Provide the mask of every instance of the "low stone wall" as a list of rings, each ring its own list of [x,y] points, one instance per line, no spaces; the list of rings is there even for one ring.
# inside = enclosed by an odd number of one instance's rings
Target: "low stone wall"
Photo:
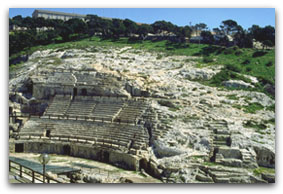
[[[15,141],[10,143],[9,147],[11,148],[10,152],[15,152],[17,145],[23,145],[23,152],[28,153],[47,153],[52,154],[67,155],[77,157],[90,159],[99,161],[112,164],[119,167],[129,170],[135,170],[135,171],[139,170],[139,156],[130,155],[125,153],[117,152],[112,150],[108,150],[101,148],[93,147],[89,145],[80,144],[78,143],[74,144],[70,143],[64,143],[40,141]]]

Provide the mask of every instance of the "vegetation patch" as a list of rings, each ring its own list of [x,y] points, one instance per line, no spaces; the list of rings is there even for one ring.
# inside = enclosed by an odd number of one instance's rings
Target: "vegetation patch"
[[[236,109],[242,110],[242,106],[238,104],[233,104],[232,107],[234,108],[238,108]]]
[[[231,100],[239,100],[239,96],[238,98],[237,95],[233,94],[229,95],[226,96],[226,97]]]
[[[257,167],[259,168],[254,169],[253,172],[255,175],[260,176],[262,174],[275,174],[275,169],[273,168]]]
[[[224,81],[233,80],[241,80],[245,82],[250,83],[250,80],[242,75],[235,72],[227,69],[224,69],[212,77],[212,79],[207,82],[203,82],[211,86],[220,87],[224,85],[222,84]]]
[[[265,120],[264,123],[267,124],[273,124],[274,126],[275,122],[275,118],[273,118],[269,120]]]
[[[177,107],[172,108],[174,107],[170,107],[169,110],[173,112],[175,112],[181,109],[179,108],[181,107],[175,106]]]
[[[11,72],[9,73],[14,72],[18,70],[23,66],[21,65],[25,62],[20,62],[22,63],[10,65],[9,68],[9,72]]]
[[[250,60],[249,59],[245,59],[242,63],[244,65],[250,64]]]
[[[183,116],[182,120],[184,123],[188,123],[192,121],[193,120],[199,120],[199,117],[195,115],[188,115],[184,117]]]
[[[163,56],[160,54],[158,54],[156,58],[158,60],[162,58]]]
[[[275,112],[275,102],[273,105],[266,107],[266,111],[267,110]]]
[[[245,106],[243,106],[244,110],[244,112],[249,113],[255,114],[258,110],[262,110],[264,108],[261,104],[257,103],[250,103],[249,105]]]
[[[205,63],[212,63],[214,61],[212,57],[206,56],[204,56],[202,62]]]
[[[245,122],[243,126],[247,128],[252,128],[260,130],[263,130],[267,128],[267,126],[266,125],[261,123],[257,123],[253,121],[250,120],[246,122],[246,124]]]
[[[272,61],[268,61],[265,65],[265,66],[270,67],[274,64],[273,63]]]
[[[263,51],[257,51],[253,53],[252,57],[255,57],[253,58],[258,57],[259,57],[263,56],[267,54],[267,52]]]

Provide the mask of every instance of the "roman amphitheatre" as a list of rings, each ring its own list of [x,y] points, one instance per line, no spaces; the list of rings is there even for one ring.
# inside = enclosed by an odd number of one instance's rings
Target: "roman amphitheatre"
[[[209,80],[223,68],[222,64],[202,67],[198,65],[200,56],[173,56],[130,47],[92,46],[87,48],[60,48],[39,50],[30,55],[28,60],[18,69],[10,73],[9,88],[9,148],[11,157],[18,157],[37,162],[36,158],[42,153],[48,153],[51,157],[50,165],[74,168],[75,172],[67,174],[58,174],[46,171],[48,175],[61,182],[74,182],[78,183],[93,182],[110,183],[133,182],[172,183],[263,183],[274,182],[275,154],[275,125],[273,121],[276,114],[268,108],[276,102],[265,94],[257,91],[233,90],[209,86],[198,80]],[[251,88],[257,80],[249,75],[250,83],[234,82],[226,83]],[[252,103],[260,104],[262,108],[254,112],[245,111],[245,107]],[[254,126],[265,125],[260,131]]]

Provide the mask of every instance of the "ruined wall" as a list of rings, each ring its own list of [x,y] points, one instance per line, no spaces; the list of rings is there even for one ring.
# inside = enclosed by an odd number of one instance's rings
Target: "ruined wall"
[[[135,156],[127,154],[115,152],[111,151],[109,154],[109,162],[112,164],[116,165],[120,167],[137,171],[139,170],[139,160],[137,156]]]
[[[15,150],[15,144],[23,144],[23,152],[28,153],[44,153],[64,155],[68,155],[76,157],[85,158],[99,161],[112,164],[119,167],[130,170],[139,170],[139,157],[131,155],[124,153],[117,152],[110,150],[106,150],[101,148],[93,147],[89,145],[77,144],[55,142],[31,141],[18,141],[16,142],[10,142],[10,148]],[[15,151],[10,150],[11,153]]]
[[[95,85],[90,85],[92,86],[86,85],[75,85],[77,86],[69,85],[64,85],[64,86],[53,84],[55,85],[48,85],[36,83],[37,84],[33,84],[33,96],[37,99],[48,99],[56,94],[60,94],[73,95],[74,91],[74,88],[76,88],[78,97],[79,96],[84,96],[82,95],[93,96],[113,96],[128,97],[127,93],[125,93],[125,91],[119,89],[119,90],[114,88]]]

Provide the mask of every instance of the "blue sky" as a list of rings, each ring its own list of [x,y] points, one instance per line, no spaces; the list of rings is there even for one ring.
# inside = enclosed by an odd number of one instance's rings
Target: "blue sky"
[[[125,19],[127,18],[137,22],[150,24],[156,21],[161,20],[169,21],[179,26],[189,25],[190,23],[193,25],[202,22],[207,24],[210,29],[218,27],[223,20],[232,19],[236,21],[240,25],[244,28],[247,29],[254,24],[258,25],[262,27],[268,25],[275,26],[275,8],[84,8],[40,8],[54,11],[58,11],[71,13],[84,14],[94,14],[100,16],[115,18]],[[9,17],[13,17],[17,15],[21,15],[24,17],[31,16],[35,8],[9,8]]]

